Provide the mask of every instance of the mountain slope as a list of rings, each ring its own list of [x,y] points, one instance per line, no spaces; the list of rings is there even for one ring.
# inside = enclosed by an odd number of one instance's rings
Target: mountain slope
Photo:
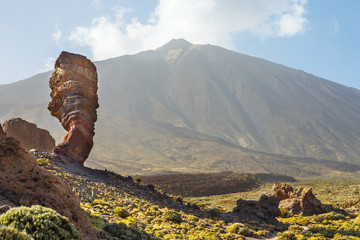
[[[210,45],[194,45],[181,39],[171,41],[158,49],[96,62],[99,76],[99,93],[100,107],[98,111],[99,118],[96,124],[95,147],[87,164],[99,167],[113,169],[121,173],[148,173],[160,171],[202,171],[221,170],[265,172],[291,172],[300,175],[299,169],[304,170],[303,175],[309,175],[329,170],[321,161],[302,161],[311,158],[360,164],[360,91],[337,84],[291,68]],[[58,142],[64,134],[56,120],[51,118],[46,109],[49,94],[48,85],[49,73],[44,73],[14,84],[0,86],[0,121],[4,121],[12,116],[19,116],[36,123],[39,127],[49,129]],[[288,165],[284,164],[284,155],[301,158],[289,158]],[[32,93],[32,89],[36,89],[36,97]]]

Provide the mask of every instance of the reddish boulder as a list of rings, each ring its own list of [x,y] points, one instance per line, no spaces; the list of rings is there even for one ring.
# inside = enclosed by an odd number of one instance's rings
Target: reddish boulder
[[[56,61],[55,68],[50,79],[49,84],[51,91],[50,95],[52,99],[48,106],[51,115],[58,118],[64,128],[68,132],[62,143],[54,148],[52,152],[68,156],[81,164],[86,160],[93,146],[94,126],[97,119],[96,109],[99,107],[98,103],[97,88],[98,90],[97,81],[98,83],[96,67],[91,61],[84,56],[67,52],[62,52]]]
[[[287,199],[290,198],[292,193],[293,193],[293,189],[291,185],[284,183],[276,182],[273,186],[272,188],[274,192],[274,196],[275,196],[281,200]]]
[[[293,192],[293,188],[289,185],[285,183],[275,183],[273,187],[274,195],[279,198],[280,202],[279,203],[279,208],[283,209],[287,209],[290,213],[295,214],[300,214],[306,216],[317,214],[324,213],[334,210],[330,205],[323,204],[316,198],[312,192],[312,188],[300,188],[295,192]]]
[[[35,159],[29,156],[20,145],[19,141],[11,137],[0,138],[0,203],[5,209],[23,204],[30,205],[40,205],[51,208],[68,218],[80,232],[84,239],[99,239],[99,233],[96,229],[92,228],[85,213],[80,206],[80,201],[67,184],[58,177],[40,166]]]
[[[50,151],[54,148],[55,144],[55,140],[54,139],[47,130],[39,128],[33,123],[31,123],[20,118],[15,118],[8,120],[4,123],[3,128],[5,132],[7,137],[13,137],[19,141],[20,141],[22,147],[27,151],[31,149],[35,149],[41,152],[46,152]]]

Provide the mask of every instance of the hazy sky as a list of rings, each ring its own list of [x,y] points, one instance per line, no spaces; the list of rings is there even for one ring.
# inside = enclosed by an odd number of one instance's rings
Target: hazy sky
[[[249,55],[259,57],[310,73],[329,80],[360,89],[360,13],[360,0],[195,0],[80,0],[39,0],[35,1],[21,0],[0,0],[0,84],[8,83],[24,79],[39,73],[53,69],[54,61],[62,50],[83,54],[93,60],[100,60],[159,47],[174,38],[184,38],[192,43],[217,45]]]

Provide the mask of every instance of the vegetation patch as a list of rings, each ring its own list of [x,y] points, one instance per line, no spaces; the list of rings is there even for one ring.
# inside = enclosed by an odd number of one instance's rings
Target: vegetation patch
[[[56,240],[65,239],[82,239],[79,233],[69,221],[67,218],[61,215],[52,209],[36,205],[33,206],[29,207],[22,206],[10,209],[5,213],[0,216],[0,225],[5,225],[17,229],[18,231],[25,232],[33,238],[37,240],[45,240],[52,239]]]
[[[292,184],[295,189],[299,187],[312,187],[315,195],[321,202],[325,199],[336,207],[344,206],[345,210],[352,209],[350,215],[336,212],[307,217],[292,214],[282,209],[282,216],[278,218],[282,225],[273,225],[245,219],[237,219],[234,224],[234,217],[227,217],[236,205],[237,199],[258,200],[262,194],[270,195],[272,191],[272,184],[263,184],[249,191],[239,193],[192,198],[185,198],[185,205],[181,205],[163,193],[156,192],[143,184],[147,184],[142,176],[142,182],[124,181],[114,184],[113,177],[111,182],[90,179],[85,176],[70,173],[54,166],[45,165],[43,166],[69,183],[81,200],[82,208],[86,211],[93,226],[106,232],[108,239],[226,239],[265,238],[274,237],[275,232],[279,232],[279,239],[307,239],[360,239],[359,232],[360,217],[356,214],[359,195],[352,194],[358,189],[358,182],[320,182],[296,183]],[[221,209],[219,216],[212,216],[208,210]],[[187,207],[187,202],[201,206],[203,210]],[[122,216],[117,209],[129,213]],[[345,206],[344,201],[348,202]]]
[[[0,239],[5,240],[32,240],[34,239],[27,234],[27,233],[19,231],[16,228],[4,226],[0,226]]]

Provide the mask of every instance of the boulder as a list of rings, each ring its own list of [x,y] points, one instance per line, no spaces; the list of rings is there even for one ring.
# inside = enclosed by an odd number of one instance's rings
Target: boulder
[[[315,196],[312,192],[312,188],[300,188],[295,192],[293,192],[293,188],[289,185],[285,183],[275,183],[273,187],[274,195],[280,200],[279,204],[279,208],[288,210],[291,214],[298,214],[306,216],[317,214],[325,213],[334,210],[330,205],[322,204]]]
[[[280,209],[278,207],[279,203],[279,199],[273,196],[262,195],[258,201],[252,201],[240,199],[237,201],[236,206],[233,210],[234,215],[239,219],[251,219],[260,222],[264,222],[273,224],[277,224],[278,222],[275,218],[281,215]]]
[[[44,129],[38,128],[36,124],[27,121],[20,118],[15,118],[8,120],[4,123],[3,128],[5,132],[7,137],[13,137],[18,140],[23,148],[27,151],[31,149],[35,149],[41,152],[47,152],[52,150],[55,145],[55,141],[48,131]]]
[[[290,198],[292,193],[293,193],[293,189],[291,185],[284,183],[276,182],[273,186],[272,188],[274,192],[274,196],[275,196],[281,200],[287,199]]]
[[[19,141],[11,137],[0,138],[0,194],[5,210],[12,206],[27,205],[40,205],[51,208],[58,212],[62,215],[67,217],[81,233],[83,239],[99,239],[99,233],[96,229],[92,228],[85,213],[80,206],[80,201],[67,184],[58,177],[40,166],[34,158],[30,157],[20,145]]]
[[[68,133],[64,138],[63,142],[54,148],[53,152],[70,157],[82,165],[87,158],[93,146],[94,126],[97,119],[96,109],[99,107],[98,102],[97,90],[98,88],[97,83],[98,81],[96,67],[91,61],[84,56],[62,51],[55,63],[55,68],[50,79],[49,84],[51,91],[50,95],[52,99],[48,106],[51,115],[59,119],[63,127]]]

